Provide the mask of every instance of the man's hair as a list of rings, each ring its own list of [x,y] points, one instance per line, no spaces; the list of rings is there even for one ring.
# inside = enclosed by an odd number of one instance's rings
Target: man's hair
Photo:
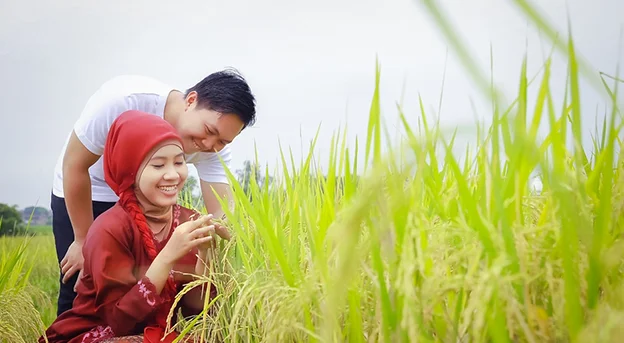
[[[238,116],[244,124],[244,128],[253,125],[256,119],[255,98],[249,86],[243,76],[235,69],[230,68],[210,74],[191,88],[187,90],[186,95],[193,91],[197,92],[198,95],[197,106],[222,113],[232,113]]]

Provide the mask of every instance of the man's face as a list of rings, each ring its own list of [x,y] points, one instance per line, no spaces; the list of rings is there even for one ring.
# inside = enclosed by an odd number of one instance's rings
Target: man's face
[[[244,123],[236,115],[229,113],[221,113],[207,109],[197,107],[197,93],[191,92],[186,99],[186,109],[180,116],[178,120],[178,132],[183,140],[184,148],[185,153],[189,154],[199,152],[213,152],[222,150],[226,144],[231,143],[234,139],[242,130]]]

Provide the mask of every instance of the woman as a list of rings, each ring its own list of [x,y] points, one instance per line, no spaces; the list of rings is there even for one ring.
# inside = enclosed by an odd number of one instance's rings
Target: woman
[[[46,332],[47,342],[62,342],[102,343],[107,342],[158,342],[165,335],[166,320],[177,292],[192,279],[174,271],[197,274],[204,274],[207,249],[214,243],[213,233],[229,240],[228,230],[220,226],[210,225],[210,216],[191,219],[199,214],[177,204],[177,197],[188,175],[181,139],[171,125],[157,116],[136,111],[127,111],[114,121],[108,135],[103,158],[106,181],[120,198],[117,204],[95,220],[89,231],[83,247],[84,261],[83,275],[76,289],[77,295],[72,309],[59,316]],[[200,286],[183,296],[179,306],[185,316],[201,312],[204,301]],[[162,342],[170,342],[176,337],[174,332]],[[46,342],[45,337],[40,337],[39,342]]]

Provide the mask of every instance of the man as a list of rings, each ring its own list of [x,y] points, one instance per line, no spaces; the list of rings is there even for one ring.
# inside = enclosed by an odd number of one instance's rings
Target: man
[[[200,179],[201,190],[207,212],[218,218],[224,214],[212,189],[222,198],[230,199],[231,191],[219,155],[228,166],[232,156],[228,145],[245,128],[255,123],[255,98],[244,78],[231,69],[211,74],[183,93],[151,78],[138,76],[120,76],[106,82],[89,99],[67,140],[55,167],[51,204],[53,215],[53,226],[57,255],[61,271],[57,316],[70,308],[76,295],[74,289],[83,267],[82,245],[90,226],[95,218],[115,204],[118,198],[105,182],[101,157],[109,128],[119,115],[128,110],[139,110],[162,117],[174,126],[182,138],[187,162],[195,165]]]

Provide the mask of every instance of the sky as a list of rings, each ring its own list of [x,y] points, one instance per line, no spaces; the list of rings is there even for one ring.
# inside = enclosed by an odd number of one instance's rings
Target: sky
[[[263,1],[257,0],[105,1],[0,0],[0,144],[2,151],[0,174],[0,203],[14,204],[21,208],[36,204],[49,208],[53,169],[64,142],[88,97],[106,80],[121,74],[139,74],[151,76],[184,90],[212,72],[234,66],[247,78],[257,99],[257,124],[244,131],[233,143],[233,169],[240,168],[245,160],[254,158],[256,145],[260,162],[274,168],[279,158],[280,145],[285,149],[291,148],[297,162],[320,126],[317,154],[325,162],[329,156],[329,138],[346,125],[351,146],[356,135],[361,140],[366,134],[367,118],[374,88],[376,60],[381,64],[381,104],[383,117],[391,130],[397,123],[397,103],[401,103],[411,123],[419,116],[418,100],[421,95],[427,112],[436,116],[443,79],[444,92],[439,121],[446,127],[470,125],[476,119],[470,101],[476,104],[479,118],[488,118],[487,102],[461,65],[422,3],[415,0],[375,0]],[[482,69],[489,71],[490,45],[493,51],[495,81],[510,99],[516,91],[523,57],[527,55],[529,76],[537,73],[551,47],[510,1],[492,0],[447,0],[438,2]],[[565,37],[569,18],[577,49],[594,70],[614,74],[618,63],[624,62],[620,38],[624,21],[624,3],[620,0],[550,0],[536,2],[543,13]],[[593,130],[597,108],[604,113],[604,95],[587,84],[582,84],[584,138]],[[565,60],[555,59],[553,87],[565,80]]]

